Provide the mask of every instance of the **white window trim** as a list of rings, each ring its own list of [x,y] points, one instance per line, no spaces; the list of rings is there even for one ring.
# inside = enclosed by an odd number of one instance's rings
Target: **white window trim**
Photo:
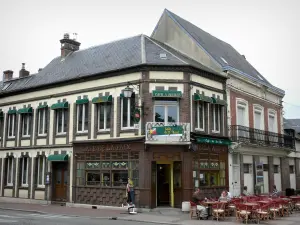
[[[204,131],[205,129],[205,104],[207,103],[198,101],[196,104],[196,110],[197,118],[197,122],[195,130],[200,131]],[[200,127],[200,111],[199,107],[201,103],[202,104],[202,108],[203,118],[202,117],[203,128]]]
[[[153,123],[154,121],[155,123],[155,107],[158,106],[164,107],[165,112],[165,116],[164,121],[165,119],[165,124],[166,124],[170,123],[167,121],[168,117],[167,119],[168,109],[167,111],[168,106],[177,106],[177,121],[175,121],[175,123],[179,123],[179,103],[177,102],[170,102],[164,101],[164,103],[159,102],[161,101],[156,101],[154,104]]]
[[[25,157],[22,157],[20,161],[21,161],[22,168],[21,169],[21,186],[24,187],[28,187],[28,172],[29,162],[29,158]],[[26,183],[23,183],[24,173],[24,168],[25,170],[24,166],[24,162],[26,158],[27,163],[26,164],[26,175],[25,173],[26,179]]]
[[[131,98],[122,98],[121,101],[121,130],[126,130],[135,128],[134,127],[133,125],[131,128],[130,124],[131,112],[130,114],[131,104]],[[128,101],[127,114],[128,115],[127,118],[127,122],[128,126],[126,127],[123,126],[123,101],[126,100]]]
[[[48,134],[45,132],[46,122],[46,108],[42,108],[44,109],[39,109],[38,112],[38,136],[45,136]],[[42,115],[42,132],[40,129],[40,118]]]
[[[253,104],[253,119],[254,123],[253,125],[254,129],[259,129],[255,127],[255,112],[257,112],[261,113],[260,129],[258,130],[265,130],[264,123],[264,107],[258,104]]]
[[[27,114],[23,114],[22,117],[22,125],[21,123],[22,129],[22,134],[21,132],[22,137],[30,137],[30,116]],[[24,133],[25,119],[26,117],[27,123],[27,129],[25,135]]]
[[[84,129],[85,125],[85,107],[88,107],[88,104],[78,104],[77,107],[77,133],[86,133],[89,131],[87,130]],[[79,129],[79,114],[80,106],[82,106],[82,126],[80,131]]]
[[[277,123],[278,123],[277,113],[276,111],[272,109],[268,109],[268,130],[269,132],[278,133],[278,127]],[[275,122],[274,126],[275,130],[274,128],[275,131],[271,131],[269,130],[270,116],[273,117],[274,117],[274,124]]]
[[[249,108],[248,103],[247,101],[243,99],[237,98],[236,101],[236,125],[244,126],[249,127]],[[247,124],[242,125],[238,124],[239,119],[238,118],[239,114],[238,116],[238,108],[240,107],[245,109],[245,123]]]
[[[45,164],[46,158],[45,156],[41,156],[39,157],[38,158],[38,164],[37,179],[37,186],[41,188],[45,187],[44,178],[45,180]],[[42,158],[42,165],[43,163],[42,168],[42,184],[39,184],[39,180],[40,172],[39,167],[40,169],[40,157]]]
[[[9,171],[10,173],[11,179],[11,183],[8,182],[9,178],[9,174],[6,179],[8,180],[6,182],[7,186],[13,186],[13,181],[14,175],[13,170],[14,172],[14,161],[13,163],[14,158],[13,157],[9,157],[8,159],[7,157],[7,167],[6,169],[10,168],[10,163],[11,165],[11,171]]]
[[[56,111],[56,134],[59,135],[66,134],[66,131],[62,131],[58,131],[58,124],[59,120],[58,111]],[[62,130],[64,129],[64,123],[65,109],[62,109],[62,119],[61,117],[62,123]]]
[[[8,138],[15,138],[15,131],[14,127],[15,127],[16,114],[9,114],[8,117],[8,131],[7,129],[8,133]],[[12,124],[12,134],[11,136],[9,135],[11,127],[10,126],[10,121],[13,117]]]
[[[97,108],[98,118],[98,131],[110,131],[110,128],[106,128],[107,126],[107,116],[111,116],[109,115],[107,115],[107,107],[109,107],[111,106],[106,103],[102,103],[104,104],[98,104]],[[100,129],[100,107],[104,107],[104,129]],[[122,122],[123,124],[123,121]]]
[[[221,127],[221,120],[220,122],[221,115],[220,117],[221,111],[221,107],[222,106],[218,105],[218,113],[217,117],[218,115],[219,130],[216,129],[216,109],[217,105],[215,104],[211,104],[212,107],[211,108],[213,111],[213,127],[214,125],[212,132],[213,133],[220,133]]]

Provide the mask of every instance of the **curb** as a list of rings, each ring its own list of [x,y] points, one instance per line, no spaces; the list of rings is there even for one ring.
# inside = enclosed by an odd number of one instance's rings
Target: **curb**
[[[122,218],[117,218],[117,220],[124,221],[136,222],[149,223],[161,224],[174,225],[181,225],[181,223],[177,222],[165,222],[157,221],[153,221],[138,219],[139,220],[133,219],[124,218],[120,217]]]

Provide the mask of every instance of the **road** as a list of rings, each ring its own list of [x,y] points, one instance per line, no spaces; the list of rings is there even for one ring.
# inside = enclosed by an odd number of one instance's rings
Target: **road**
[[[17,211],[0,210],[0,225],[57,225],[84,225],[82,224],[91,225],[147,225],[153,225],[153,223],[144,223],[129,221],[113,220],[101,219],[97,219],[81,217],[76,217],[59,215],[49,214],[36,214]]]

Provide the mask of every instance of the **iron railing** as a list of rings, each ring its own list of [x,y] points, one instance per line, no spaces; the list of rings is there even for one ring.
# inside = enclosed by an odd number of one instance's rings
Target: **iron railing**
[[[273,147],[282,148],[295,149],[295,142],[293,137],[291,136],[286,135],[267,131],[251,128],[239,125],[231,125],[229,130],[230,134],[230,139],[234,142],[238,142],[246,144],[252,144],[256,145]]]

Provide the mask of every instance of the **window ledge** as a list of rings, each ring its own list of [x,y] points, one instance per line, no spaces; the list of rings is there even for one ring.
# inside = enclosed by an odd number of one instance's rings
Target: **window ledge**
[[[212,130],[212,133],[219,134],[220,134],[220,131],[218,131]]]
[[[3,188],[13,189],[13,184],[8,184]]]
[[[9,136],[11,137],[7,137],[7,140],[15,140],[15,136]]]
[[[42,135],[44,136],[40,135],[35,138],[40,139],[46,139],[47,137],[47,135]]]
[[[110,134],[110,130],[99,130],[98,129],[97,134]]]
[[[88,136],[88,132],[76,132],[75,136]]]
[[[21,140],[30,140],[32,138],[29,136],[23,136],[22,135]]]
[[[28,185],[23,185],[18,188],[20,189],[28,189],[29,188]]]
[[[65,133],[59,133],[54,136],[59,138],[60,137],[66,137],[68,135]]]
[[[205,132],[205,129],[197,128],[195,128],[195,131],[204,132]]]
[[[47,137],[47,134],[38,134],[37,137],[42,137],[40,138]]]
[[[135,129],[132,127],[128,128],[121,128],[120,133],[133,132],[134,132],[138,129]]]
[[[45,185],[38,185],[36,189],[45,189]]]

